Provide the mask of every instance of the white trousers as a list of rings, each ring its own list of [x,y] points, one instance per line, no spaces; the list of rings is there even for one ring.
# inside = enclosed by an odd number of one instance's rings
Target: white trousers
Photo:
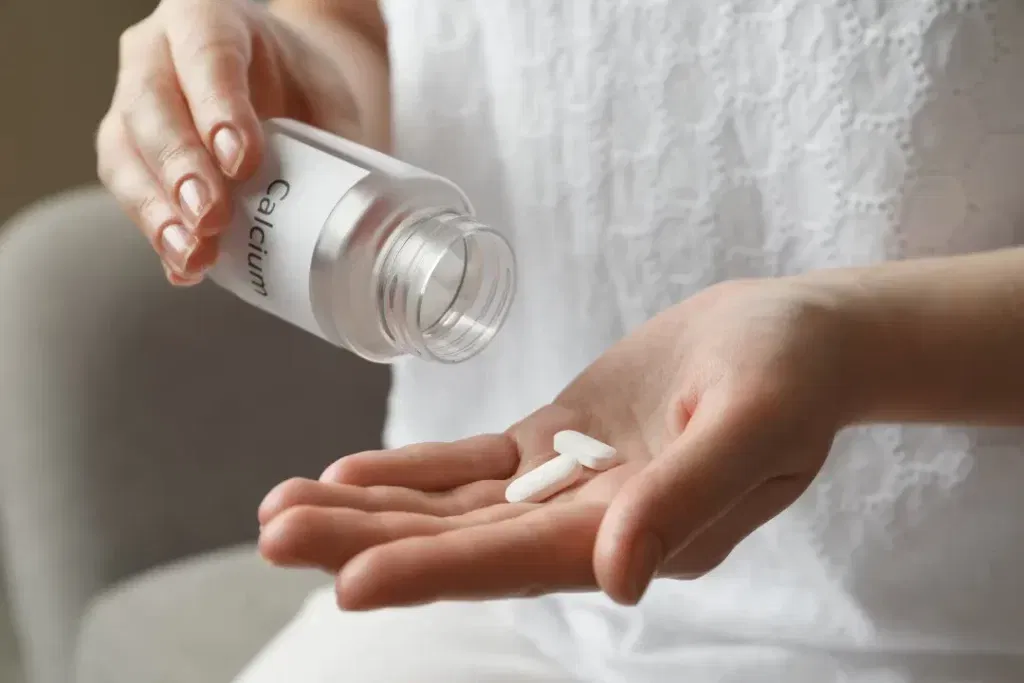
[[[568,683],[577,681],[539,652],[535,646],[493,614],[493,610],[485,603],[447,602],[409,608],[353,613],[343,612],[336,607],[331,591],[329,586],[311,596],[295,619],[264,649],[234,683]]]
[[[756,643],[686,643],[680,634],[678,649],[605,667],[596,651],[593,669],[573,675],[541,653],[487,603],[447,602],[412,608],[348,614],[337,609],[329,587],[312,595],[296,619],[266,647],[234,683],[582,683],[586,681],[628,681],[632,683],[867,683],[1019,683],[1024,680],[1024,671],[1019,658],[967,653],[930,653],[891,655],[882,652],[840,653]]]

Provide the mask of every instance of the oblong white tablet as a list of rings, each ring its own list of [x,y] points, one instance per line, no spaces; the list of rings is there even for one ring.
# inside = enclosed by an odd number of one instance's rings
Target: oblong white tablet
[[[565,430],[555,433],[553,447],[557,453],[571,455],[581,464],[589,469],[600,471],[606,470],[619,464],[621,460],[615,448],[585,434],[570,430]]]
[[[577,481],[582,472],[582,466],[572,455],[559,455],[512,481],[506,489],[506,500],[511,503],[526,502],[541,502],[570,486]]]

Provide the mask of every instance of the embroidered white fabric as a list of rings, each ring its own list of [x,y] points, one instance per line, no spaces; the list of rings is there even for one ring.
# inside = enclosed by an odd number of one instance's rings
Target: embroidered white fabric
[[[450,439],[502,428],[549,400],[582,368],[629,330],[662,309],[719,280],[1001,247],[1021,242],[1024,200],[1024,3],[1012,0],[390,0],[384,3],[390,27],[398,155],[462,184],[485,219],[508,232],[520,262],[521,289],[511,320],[497,342],[477,359],[452,369],[408,361],[397,366],[386,440],[391,444]],[[1024,654],[1024,436],[1020,431],[883,426],[843,432],[821,476],[791,509],[753,535],[714,574],[694,583],[656,583],[640,610],[624,610],[595,595],[554,597],[500,605],[518,628],[587,681],[789,681],[793,683],[1022,680],[984,656],[956,674],[954,653]]]

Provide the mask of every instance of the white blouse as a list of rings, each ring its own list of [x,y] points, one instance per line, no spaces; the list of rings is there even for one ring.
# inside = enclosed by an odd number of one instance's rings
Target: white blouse
[[[464,365],[444,368],[411,360],[397,365],[386,437],[389,444],[451,439],[504,428],[555,396],[574,375],[638,323],[714,282],[739,277],[769,277],[828,267],[1000,247],[1024,241],[1024,6],[1016,0],[388,0],[397,155],[459,182],[488,222],[506,231],[518,254],[521,287],[510,322],[490,349]],[[638,610],[621,609],[599,595],[558,596],[500,604],[521,630],[586,680],[629,682],[937,683],[1023,681],[1001,658],[981,653],[1024,654],[1024,436],[1023,432],[895,425],[845,430],[820,477],[793,507],[750,537],[711,575],[693,583],[657,581]]]

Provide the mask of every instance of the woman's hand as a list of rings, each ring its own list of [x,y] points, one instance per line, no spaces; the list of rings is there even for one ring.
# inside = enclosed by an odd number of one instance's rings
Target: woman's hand
[[[273,12],[248,0],[164,0],[151,15],[123,33],[120,45],[120,69],[112,103],[97,132],[98,176],[154,246],[172,283],[183,285],[197,283],[216,255],[217,234],[228,224],[232,208],[229,194],[232,182],[247,179],[259,164],[262,148],[261,119],[280,116],[299,119],[368,144],[385,144],[387,135],[385,42],[383,24],[374,0],[317,3],[294,0],[278,2]]]
[[[287,481],[268,495],[260,510],[262,552],[272,563],[317,566],[337,573],[337,594],[343,608],[364,609],[448,599],[492,598],[600,588],[624,604],[639,600],[653,576],[691,578],[704,574],[723,561],[737,543],[794,501],[813,479],[825,459],[837,430],[852,419],[842,319],[827,296],[795,279],[728,283],[713,287],[651,320],[588,367],[556,400],[499,435],[485,435],[453,443],[426,444],[390,451],[355,454],[337,461],[318,481]],[[554,456],[551,437],[562,429],[578,429],[618,448],[626,463],[603,473],[590,473],[573,488],[542,504],[507,504],[502,495],[510,479]]]

